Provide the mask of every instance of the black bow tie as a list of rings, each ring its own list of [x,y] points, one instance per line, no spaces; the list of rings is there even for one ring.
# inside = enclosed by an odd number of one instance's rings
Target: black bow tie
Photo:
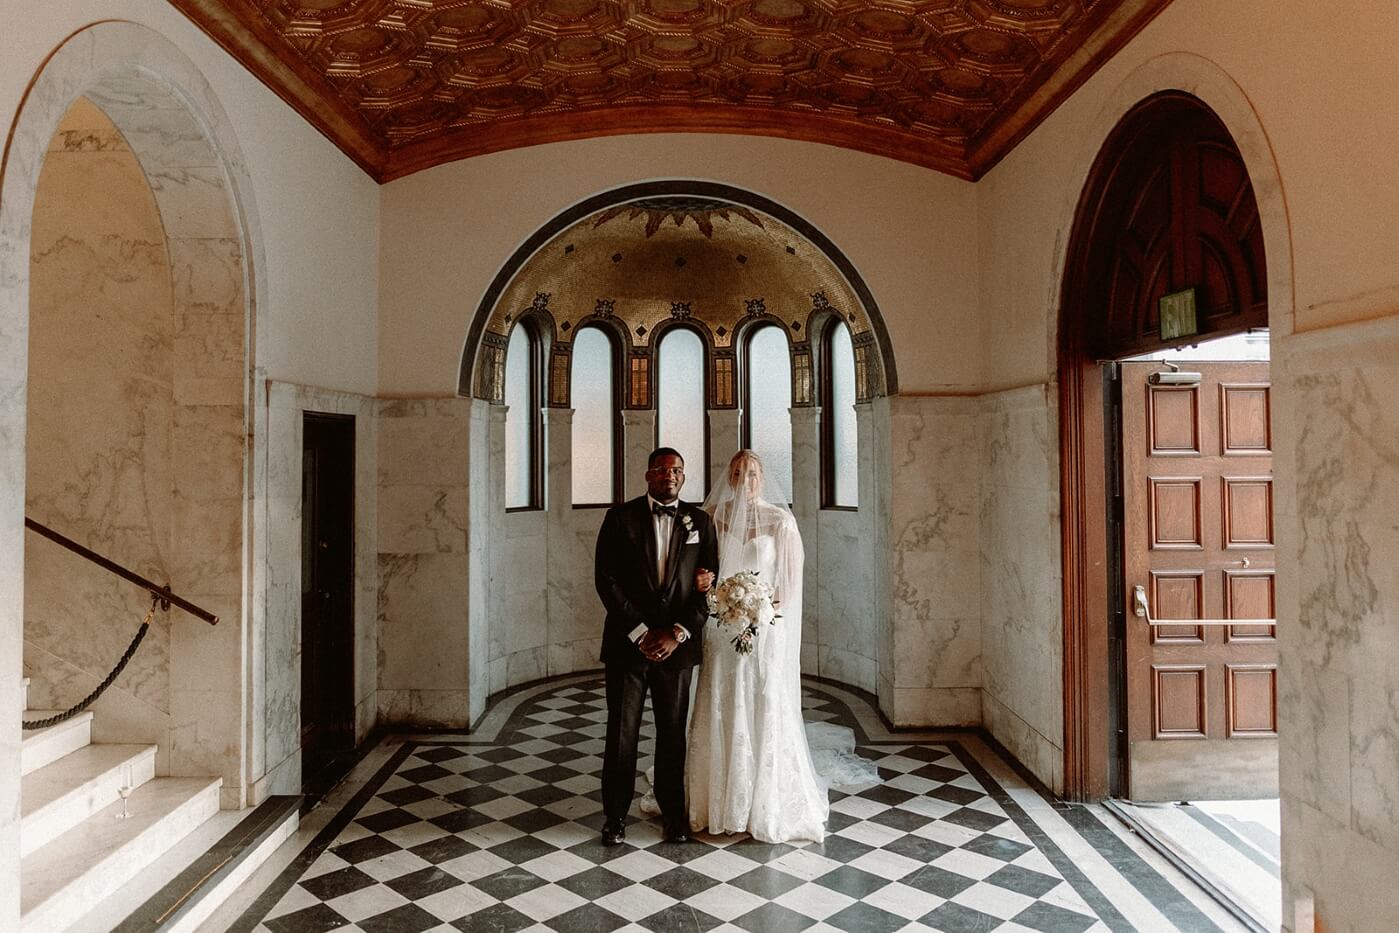
[[[651,508],[653,515],[660,516],[665,515],[674,518],[677,513],[677,507],[674,505],[663,505],[653,502]]]

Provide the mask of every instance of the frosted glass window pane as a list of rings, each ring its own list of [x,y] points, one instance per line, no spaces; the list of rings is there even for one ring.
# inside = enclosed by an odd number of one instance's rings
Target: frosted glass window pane
[[[776,481],[790,503],[792,495],[791,363],[787,339],[777,326],[765,326],[754,333],[749,344],[749,354],[747,411],[750,445],[761,457],[771,478]]]
[[[598,328],[590,327],[577,332],[573,344],[571,386],[571,396],[574,412],[572,426],[572,501],[576,504],[600,504],[613,502],[614,447],[613,344]]]
[[[844,324],[834,327],[831,333],[831,362],[829,410],[827,416],[832,418],[833,444],[833,462],[830,466],[834,477],[834,506],[858,506],[858,440],[855,407],[855,367],[850,333]]]
[[[533,456],[533,438],[530,390],[532,362],[531,337],[523,326],[515,325],[508,343],[505,372],[504,401],[507,406],[505,448],[505,496],[507,508],[531,507]]]
[[[705,405],[704,352],[700,338],[690,330],[675,329],[662,338],[658,353],[657,391],[658,395],[658,428],[659,446],[672,447],[680,452],[686,467],[686,480],[680,496],[687,501],[700,501],[706,496],[705,479],[705,428],[707,416]]]

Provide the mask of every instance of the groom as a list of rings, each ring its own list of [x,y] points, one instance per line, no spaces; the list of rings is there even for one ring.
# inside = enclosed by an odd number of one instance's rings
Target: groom
[[[595,561],[595,585],[607,611],[600,656],[606,670],[607,732],[602,782],[604,812],[603,845],[620,845],[625,835],[625,818],[634,796],[639,732],[646,695],[650,690],[656,726],[655,790],[668,842],[689,841],[684,782],[687,722],[692,668],[700,661],[703,629],[707,616],[705,597],[695,589],[696,570],[718,567],[717,541],[708,513],[677,498],[685,479],[683,457],[672,448],[660,447],[651,453],[646,474],[647,494],[608,510],[599,533]]]

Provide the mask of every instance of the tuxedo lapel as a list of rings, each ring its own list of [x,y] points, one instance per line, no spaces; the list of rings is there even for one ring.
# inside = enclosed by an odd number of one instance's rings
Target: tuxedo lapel
[[[669,588],[681,555],[687,533],[683,518],[686,513],[683,506],[677,505],[677,514],[673,520],[667,558],[665,577],[661,582],[662,588]]]
[[[649,507],[649,500],[644,495],[639,501],[635,519],[636,525],[643,538],[646,563],[646,578],[651,582],[653,589],[659,589],[662,581],[657,579],[657,564],[658,560],[654,520]]]

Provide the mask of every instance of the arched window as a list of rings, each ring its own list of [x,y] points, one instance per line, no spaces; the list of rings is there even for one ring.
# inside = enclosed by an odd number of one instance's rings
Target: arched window
[[[507,350],[505,370],[504,401],[507,406],[505,446],[505,503],[507,509],[534,509],[542,507],[542,393],[540,384],[542,373],[541,348],[537,335],[524,323],[517,323],[511,332]]]
[[[790,501],[792,496],[791,363],[788,341],[782,329],[773,325],[763,325],[752,331],[746,343],[745,371],[746,375],[744,406],[744,445],[756,451],[763,460],[770,478],[774,480]]]
[[[822,389],[822,470],[823,508],[855,508],[858,504],[858,443],[856,413],[855,364],[850,332],[844,323],[836,321],[825,331]]]
[[[571,399],[574,412],[572,424],[572,501],[574,505],[598,505],[615,503],[619,497],[617,462],[617,427],[620,415],[620,400],[616,392],[614,343],[599,327],[585,327],[575,332],[572,354]]]
[[[663,335],[658,348],[656,381],[657,391],[657,426],[658,446],[671,447],[679,451],[686,465],[686,479],[681,495],[685,500],[700,501],[706,494],[706,456],[707,416],[705,396],[704,346],[699,336],[688,328],[678,327]]]

